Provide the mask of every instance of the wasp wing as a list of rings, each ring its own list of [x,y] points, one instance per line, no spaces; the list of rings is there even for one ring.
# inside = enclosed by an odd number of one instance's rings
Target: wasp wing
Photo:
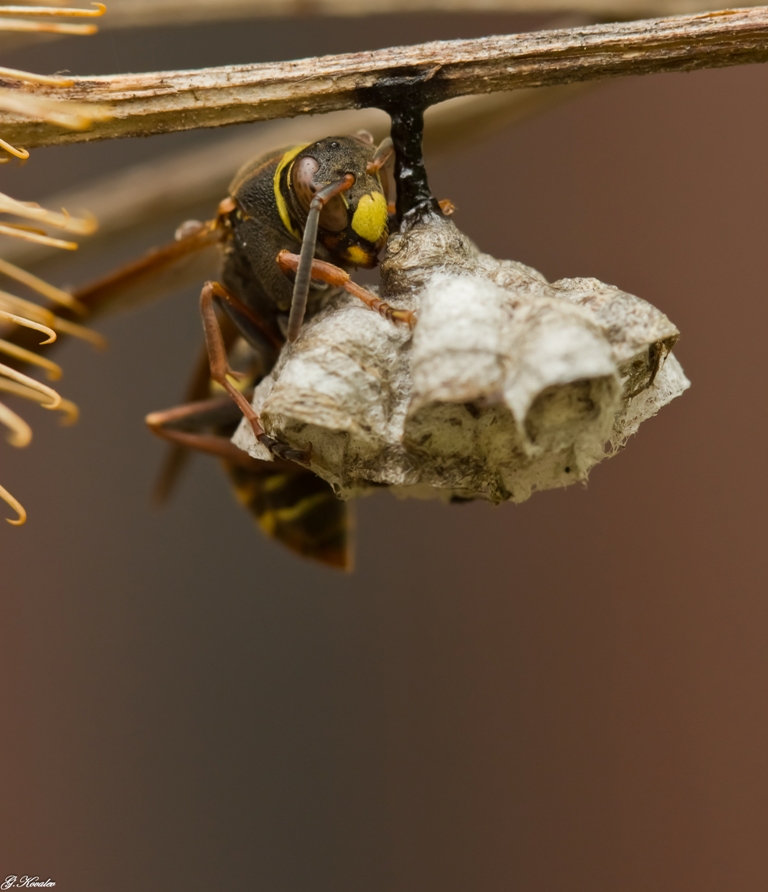
[[[221,261],[221,246],[225,232],[216,219],[203,224],[169,244],[149,251],[144,256],[121,267],[104,277],[76,290],[72,295],[88,310],[88,318],[95,318],[103,314],[142,305],[168,295],[173,292],[216,275]]]
[[[150,251],[137,260],[129,263],[100,279],[75,290],[72,295],[80,306],[80,312],[50,302],[44,308],[61,319],[82,324],[106,314],[134,307],[161,298],[189,285],[201,282],[216,275],[221,262],[221,252],[225,231],[217,219],[204,224],[168,245]],[[40,341],[39,333],[28,328],[16,327],[4,335],[8,341],[35,353],[39,353]],[[14,367],[21,368],[26,363],[14,359]],[[60,331],[56,344],[68,336]],[[51,350],[52,346],[45,346],[46,353]]]

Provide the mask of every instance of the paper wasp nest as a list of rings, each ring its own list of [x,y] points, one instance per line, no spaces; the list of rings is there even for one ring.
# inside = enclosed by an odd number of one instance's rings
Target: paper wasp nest
[[[272,374],[258,385],[253,401],[269,434],[300,448],[312,443],[312,468],[345,499],[384,485],[400,495],[481,498],[496,502],[526,500],[533,492],[584,480],[594,464],[616,453],[645,420],[690,386],[671,349],[680,334],[666,316],[644,301],[594,279],[566,279],[551,284],[538,272],[518,262],[500,261],[482,253],[449,220],[434,215],[390,239],[381,269],[380,297],[397,307],[416,310],[419,319],[412,332],[379,316],[345,293],[334,297],[328,307],[307,322],[296,344],[285,348]],[[257,458],[270,458],[243,422],[233,441]]]

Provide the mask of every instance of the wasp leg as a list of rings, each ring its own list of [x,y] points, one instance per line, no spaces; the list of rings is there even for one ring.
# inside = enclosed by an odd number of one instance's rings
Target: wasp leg
[[[213,301],[227,290],[217,282],[207,282],[201,291],[200,306],[209,358],[211,379],[223,387],[238,406],[250,424],[256,439],[276,456],[292,461],[307,463],[311,456],[311,447],[305,450],[299,450],[278,441],[268,435],[261,424],[260,418],[244,395],[231,383],[228,376],[241,377],[229,367],[226,348],[220,325],[216,315]]]
[[[353,281],[347,272],[336,266],[327,262],[315,259],[311,266],[311,275],[313,279],[317,279],[337,287],[341,287],[360,300],[370,309],[375,311],[390,321],[403,323],[412,328],[415,324],[417,317],[413,311],[395,308],[380,299],[374,294]],[[284,250],[278,254],[277,261],[281,269],[285,273],[296,270],[299,262],[299,256]]]
[[[153,495],[156,502],[161,505],[170,497],[187,464],[189,457],[189,450],[179,442],[172,442],[169,446],[155,483]],[[207,349],[205,343],[195,363],[193,373],[183,396],[184,404],[200,402],[210,397],[210,368]],[[237,330],[231,319],[224,316],[222,320],[222,333],[228,351],[238,338]],[[231,420],[233,429],[241,417],[238,408],[228,396],[223,396],[233,417]]]
[[[223,396],[202,401],[185,404],[165,410],[154,412],[146,416],[145,422],[153,433],[168,441],[242,466],[252,471],[264,470],[270,473],[283,466],[287,469],[293,469],[293,463],[280,461],[271,462],[263,461],[253,457],[233,444],[228,437],[211,433],[203,433],[199,429],[207,427],[216,427],[230,419],[232,402],[229,396]]]
[[[377,148],[372,159],[367,163],[366,172],[372,175],[378,173],[394,156],[394,146],[391,138],[387,136]]]
[[[276,358],[284,342],[277,332],[267,324],[251,309],[219,283],[211,282],[216,297],[235,323],[239,332],[257,353],[263,353],[266,349]]]
[[[186,466],[191,451],[178,441],[170,444],[154,486],[154,497],[157,503],[162,504],[169,498]],[[206,346],[204,342],[196,360],[192,376],[182,398],[181,405],[198,403],[212,398],[209,357]],[[209,419],[207,425],[215,433],[228,436],[234,432],[242,416],[238,406],[225,394],[221,399],[226,402],[226,417]],[[238,316],[237,323],[229,312],[219,318],[223,338],[228,355],[242,335],[245,323]],[[253,381],[258,381],[273,361],[272,349],[258,342],[254,343],[248,338],[254,353]],[[202,430],[203,419],[195,418],[195,430]]]

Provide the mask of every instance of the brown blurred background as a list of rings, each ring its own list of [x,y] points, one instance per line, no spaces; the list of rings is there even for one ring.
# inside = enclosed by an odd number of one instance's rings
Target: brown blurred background
[[[0,876],[38,874],[64,892],[245,889],[285,892],[524,890],[528,892],[703,892],[768,889],[768,588],[766,584],[768,255],[766,251],[768,67],[617,80],[450,158],[427,159],[434,191],[457,205],[456,222],[486,250],[530,263],[550,277],[595,276],[649,299],[672,318],[684,335],[676,351],[694,387],[644,426],[620,456],[595,470],[588,486],[536,495],[522,507],[444,506],[374,497],[359,504],[357,572],[345,578],[300,562],[261,537],[235,503],[215,462],[200,457],[168,510],[153,510],[149,496],[163,447],[142,426],[145,412],[177,403],[201,336],[195,291],[101,325],[112,346],[105,356],[71,343],[55,354],[65,367],[64,393],[81,404],[82,421],[64,431],[44,412],[34,416],[35,441],[24,453],[2,448],[2,479],[29,509],[30,522],[18,531],[0,524],[1,608]],[[4,64],[46,72],[65,68],[83,74],[251,62],[527,29],[540,22],[508,17],[418,16],[394,19],[264,21],[120,33],[50,43],[8,55]],[[24,169],[3,169],[3,189],[22,199],[40,198],[103,172],[210,140],[217,134],[203,132],[35,151]],[[86,264],[73,255],[49,270],[56,282],[81,282],[171,235],[157,226]]]

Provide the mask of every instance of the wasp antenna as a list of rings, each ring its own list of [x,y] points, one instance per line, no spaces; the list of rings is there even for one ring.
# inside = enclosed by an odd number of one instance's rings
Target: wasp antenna
[[[394,151],[393,143],[391,138],[387,136],[377,148],[371,161],[369,161],[366,167],[366,172],[372,175],[376,173],[385,165],[392,155]]]
[[[287,330],[287,340],[292,344],[298,336],[305,314],[311,280],[312,268],[316,245],[319,216],[325,204],[336,195],[351,188],[355,181],[354,175],[346,174],[344,178],[332,183],[318,191],[311,202],[304,230],[299,263],[296,275]]]
[[[292,344],[298,336],[305,314],[311,278],[311,269],[316,245],[318,224],[320,209],[313,200],[308,216],[304,231],[299,263],[295,280],[287,331],[287,340]]]

